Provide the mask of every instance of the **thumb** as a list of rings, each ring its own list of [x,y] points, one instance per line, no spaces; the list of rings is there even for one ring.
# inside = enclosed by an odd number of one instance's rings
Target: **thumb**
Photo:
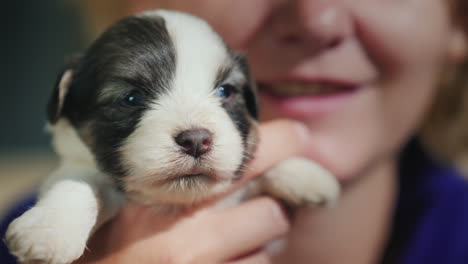
[[[247,166],[246,172],[245,174],[247,179],[257,176],[281,161],[301,154],[308,138],[308,130],[305,125],[296,121],[282,119],[266,122],[259,125],[259,137],[260,141],[255,152],[255,157]]]

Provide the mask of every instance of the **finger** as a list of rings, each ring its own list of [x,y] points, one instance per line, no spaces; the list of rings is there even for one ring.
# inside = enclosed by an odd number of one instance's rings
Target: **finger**
[[[264,252],[260,252],[237,260],[228,262],[225,264],[270,264],[271,262],[269,256]]]
[[[306,126],[296,121],[286,120],[277,120],[263,123],[259,126],[259,135],[260,141],[256,151],[254,160],[248,164],[246,172],[246,178],[250,178],[258,175],[279,162],[291,157],[300,155],[307,139],[308,130]]]
[[[173,234],[178,237],[186,237],[197,238],[196,242],[188,240],[178,242],[178,248],[190,248],[189,256],[184,256],[192,263],[208,263],[225,261],[246,253],[263,246],[268,242],[287,232],[289,228],[289,224],[287,218],[279,204],[272,199],[268,198],[260,198],[242,204],[232,208],[209,212],[202,216],[203,225],[197,225],[197,229],[193,231],[193,226],[188,229],[179,229],[183,234],[179,233]]]

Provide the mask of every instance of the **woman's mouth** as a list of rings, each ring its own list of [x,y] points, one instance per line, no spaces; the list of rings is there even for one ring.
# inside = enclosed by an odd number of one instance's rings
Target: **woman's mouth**
[[[265,88],[272,94],[278,96],[286,97],[307,96],[319,96],[330,95],[338,93],[346,92],[355,88],[354,86],[339,85],[335,84],[325,83],[312,83],[292,82],[287,83],[283,83],[267,85],[260,85],[261,89]]]
[[[343,107],[363,86],[359,85],[345,84],[340,84],[328,82],[306,82],[293,81],[289,82],[284,82],[269,84],[260,83],[259,86],[260,93],[266,105],[275,109],[271,109],[286,118],[307,119],[325,115],[336,111]]]

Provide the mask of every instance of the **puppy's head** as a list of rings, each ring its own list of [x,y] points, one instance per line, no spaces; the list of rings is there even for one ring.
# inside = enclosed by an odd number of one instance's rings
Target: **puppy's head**
[[[189,204],[207,199],[226,190],[239,175],[255,143],[255,121],[257,114],[256,94],[244,59],[229,50],[217,34],[202,20],[182,13],[158,10],[123,19],[112,26],[95,41],[83,56],[75,60],[60,77],[49,104],[48,113],[58,152],[66,159],[92,160],[103,171],[115,176],[123,190],[142,202],[159,202],[175,204]],[[79,153],[64,145],[71,143],[59,139],[69,137],[71,131],[77,135],[76,144],[81,144]]]

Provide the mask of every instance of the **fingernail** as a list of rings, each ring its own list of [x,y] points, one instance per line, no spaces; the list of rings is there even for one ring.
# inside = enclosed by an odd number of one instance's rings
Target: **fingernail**
[[[298,138],[301,143],[305,143],[308,140],[309,136],[309,129],[303,123],[295,121],[294,124],[294,129],[296,130],[296,134]]]
[[[281,228],[281,230],[286,230],[289,228],[289,224],[288,220],[289,220],[286,214],[282,205],[275,201],[271,201],[269,207],[272,213],[272,216],[275,217],[276,221],[276,223],[278,223]]]

